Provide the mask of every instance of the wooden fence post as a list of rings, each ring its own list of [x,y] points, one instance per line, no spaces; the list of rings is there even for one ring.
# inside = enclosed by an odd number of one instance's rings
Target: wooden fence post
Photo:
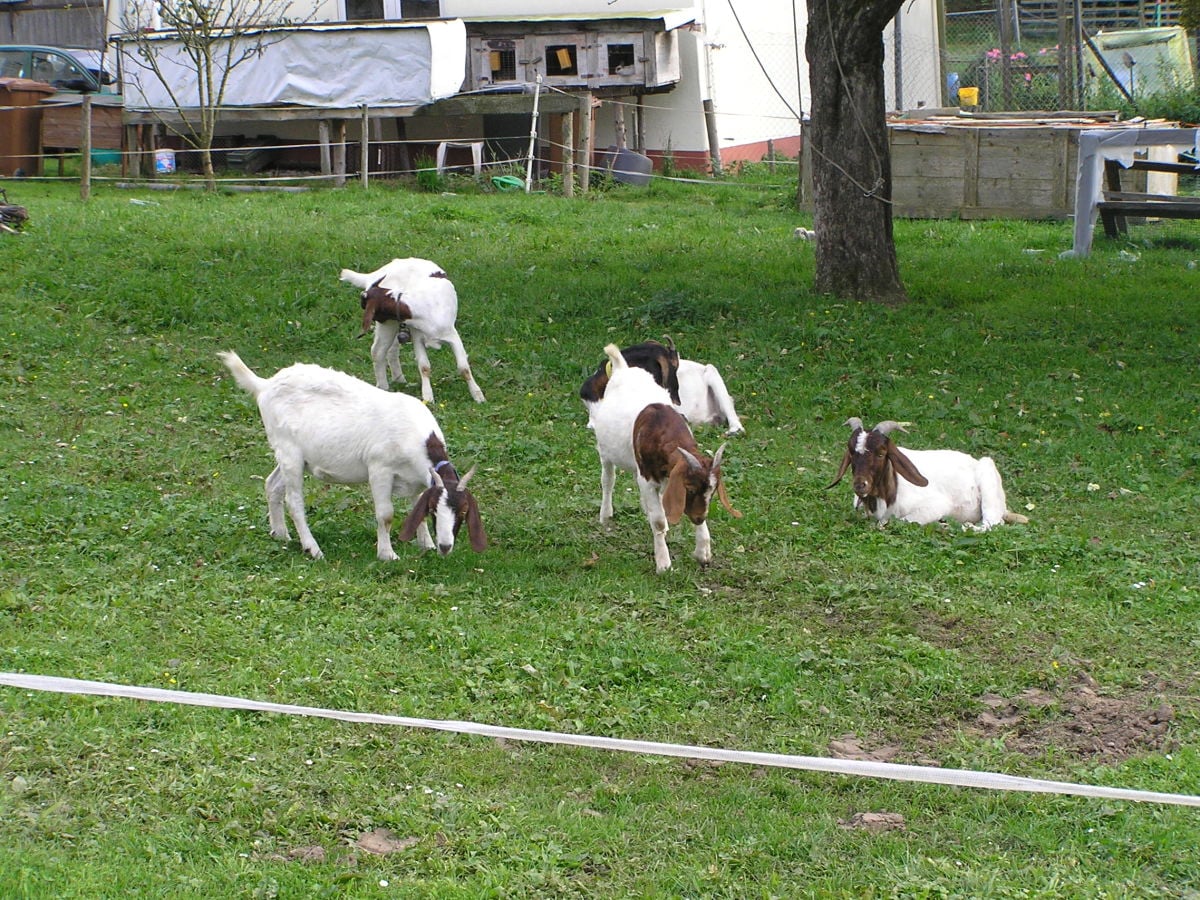
[[[563,192],[565,197],[569,198],[574,196],[574,111],[566,111],[561,118],[561,138],[563,158],[562,163]]]
[[[594,124],[592,104],[593,96],[590,92],[584,92],[580,97],[579,105],[580,117],[580,159],[581,169],[579,181],[581,193],[588,193],[590,185],[590,176],[592,160],[592,149],[594,130]]]
[[[369,188],[369,151],[370,147],[369,132],[369,122],[368,105],[364,103],[362,107],[360,131],[360,173],[361,183],[364,190]]]

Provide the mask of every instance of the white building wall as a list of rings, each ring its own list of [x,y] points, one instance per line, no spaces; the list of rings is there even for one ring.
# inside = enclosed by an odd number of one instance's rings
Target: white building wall
[[[885,83],[888,108],[893,110],[943,106],[943,79],[941,63],[939,26],[936,4],[932,2],[905,4],[902,10],[898,42],[894,22],[885,33]],[[898,45],[900,54],[901,70],[897,73],[895,61]]]
[[[802,57],[807,15],[804,4],[785,0],[704,0],[702,47],[707,56],[707,70],[700,77],[710,85],[716,115],[718,138],[723,157],[740,147],[746,151],[733,153],[735,159],[749,153],[752,158],[759,158],[768,140],[779,141],[798,137],[800,130],[799,112],[808,108],[807,64]]]

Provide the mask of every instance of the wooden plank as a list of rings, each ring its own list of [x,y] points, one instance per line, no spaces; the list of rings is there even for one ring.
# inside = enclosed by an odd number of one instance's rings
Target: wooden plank
[[[1124,201],[1157,202],[1167,204],[1194,204],[1200,202],[1200,198],[1174,195],[1127,191],[1106,191],[1102,194],[1105,201]]]
[[[1134,160],[1131,169],[1139,171],[1149,171],[1193,175],[1200,175],[1200,166],[1190,163],[1149,160]]]
[[[1200,198],[1177,198],[1166,200],[1160,199],[1138,199],[1104,200],[1097,204],[1100,210],[1109,210],[1127,215],[1139,215],[1157,217],[1193,218],[1200,214]]]
[[[1073,204],[1072,187],[1075,179],[1077,164],[1072,165],[1070,132],[1060,130],[1053,134],[1051,138],[1054,152],[1053,176],[1054,188],[1052,204],[1058,208],[1067,209]]]
[[[963,207],[969,209],[978,206],[979,198],[978,191],[979,159],[981,144],[980,131],[972,130],[964,153],[966,164],[964,172],[963,193]]]

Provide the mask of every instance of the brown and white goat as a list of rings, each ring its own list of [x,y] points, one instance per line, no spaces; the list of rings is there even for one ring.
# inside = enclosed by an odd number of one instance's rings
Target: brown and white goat
[[[465,348],[456,326],[458,300],[455,287],[441,267],[431,261],[417,258],[395,259],[372,273],[359,273],[343,268],[340,278],[360,288],[363,311],[361,336],[375,326],[371,353],[377,388],[389,389],[389,368],[393,379],[402,384],[406,380],[400,365],[398,348],[402,327],[406,328],[411,339],[420,375],[422,400],[432,403],[431,370],[427,348],[435,349],[445,343],[452,349],[459,372],[476,402],[485,402],[484,394],[473,378]]]
[[[672,403],[692,424],[712,424],[725,427],[729,435],[741,433],[744,429],[722,376],[715,366],[681,358],[668,336],[665,344],[652,340],[629,346],[620,352],[630,366],[644,369],[652,375],[657,383],[668,391]],[[589,428],[594,407],[604,397],[611,371],[611,363],[607,359],[583,382],[579,394],[589,414]]]
[[[979,530],[987,530],[1001,523],[1025,524],[1027,517],[1009,511],[1001,478],[991,457],[976,458],[956,450],[913,450],[899,447],[890,437],[891,431],[906,431],[903,423],[884,420],[868,431],[858,417],[852,417],[845,422],[852,430],[837,476],[828,487],[836,486],[848,469],[852,471],[855,508],[862,507],[882,525],[892,518],[922,524],[949,518]]]
[[[607,523],[613,515],[612,498],[617,468],[635,472],[642,509],[652,528],[656,569],[660,573],[672,567],[666,540],[668,528],[686,515],[696,528],[695,558],[702,564],[710,563],[712,554],[707,519],[711,498],[715,493],[733,516],[741,516],[730,504],[721,474],[724,444],[710,460],[699,449],[685,418],[671,405],[669,394],[642,369],[628,366],[615,344],[604,349],[613,366],[605,397],[594,409],[594,426],[601,463],[602,494],[600,523]]]
[[[715,493],[728,512],[737,519],[742,516],[730,503],[721,473],[721,464],[726,445],[722,444],[711,459],[701,452],[684,417],[669,405],[655,403],[645,407],[635,420],[632,436],[641,504],[652,529],[656,572],[662,572],[670,568],[671,560],[666,541],[668,526],[674,526],[686,515],[696,528],[694,558],[704,566],[711,562],[711,541],[707,521],[711,499]]]
[[[385,562],[397,560],[389,535],[394,516],[393,494],[409,496],[415,502],[398,536],[404,542],[416,537],[421,550],[435,547],[427,522],[432,519],[436,532],[436,548],[442,556],[450,553],[461,525],[466,523],[473,550],[483,551],[488,543],[475,498],[467,489],[475,468],[460,478],[448,457],[442,432],[428,407],[412,396],[384,391],[342,372],[308,364],[294,364],[265,379],[257,375],[232,351],[218,354],[240,387],[255,397],[277,465],[266,479],[270,534],[281,541],[290,539],[284,512],[290,513],[304,551],[315,559],[324,557],[306,521],[303,485],[305,471],[322,481],[346,484],[369,483],[377,522],[377,557]]]

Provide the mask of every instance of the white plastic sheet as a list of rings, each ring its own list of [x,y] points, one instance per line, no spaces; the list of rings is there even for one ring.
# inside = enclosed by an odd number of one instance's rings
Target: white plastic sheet
[[[426,22],[361,25],[305,26],[272,32],[262,53],[239,64],[231,73],[221,106],[247,108],[294,106],[337,109],[355,108],[361,105],[407,107],[425,105],[459,92],[466,72],[466,30],[461,20],[439,20]],[[193,108],[198,106],[198,75],[179,42],[166,37],[145,42],[157,55],[166,84],[137,59],[135,41],[122,41],[126,107],[133,110]],[[234,36],[233,42],[250,46],[256,35]]]

